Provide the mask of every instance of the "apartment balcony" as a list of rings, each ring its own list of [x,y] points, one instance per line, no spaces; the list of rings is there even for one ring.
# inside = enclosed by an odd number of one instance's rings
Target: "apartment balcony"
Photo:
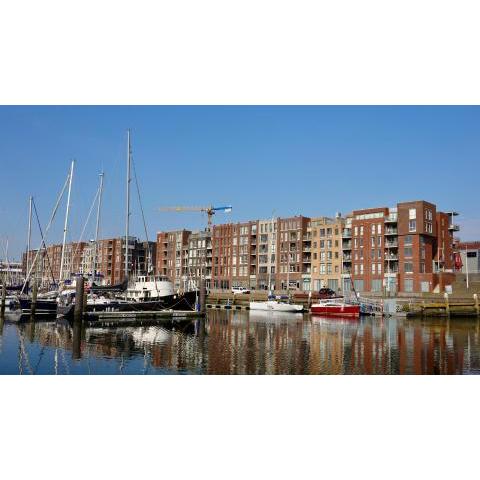
[[[304,268],[302,271],[303,274],[311,274],[311,268]]]
[[[312,238],[310,233],[306,233],[308,234],[303,235],[303,241],[310,241],[311,239]]]
[[[302,260],[302,263],[311,263],[311,257],[309,256],[304,256]]]
[[[452,232],[456,232],[460,231],[460,226],[457,224],[450,224],[448,230]]]
[[[385,260],[388,261],[398,261],[398,255],[394,254],[390,254],[392,255],[385,255]]]
[[[304,247],[303,250],[305,252],[311,252],[311,247]]]
[[[398,241],[388,241],[390,242],[385,242],[384,246],[386,247],[384,248],[398,248]]]
[[[398,235],[398,229],[396,228],[385,228],[385,235],[389,236],[390,235]]]
[[[390,214],[390,215],[385,217],[384,219],[385,223],[397,223],[398,218],[398,214],[394,213],[396,214]]]
[[[344,260],[342,261],[351,262],[352,258],[352,256],[350,255],[343,255],[342,259]]]
[[[352,233],[351,229],[344,228],[342,234],[342,238],[352,238]]]
[[[342,250],[351,250],[352,246],[352,242],[342,242]]]
[[[387,275],[395,275],[399,273],[399,269],[397,268],[388,268],[384,270],[384,274]]]

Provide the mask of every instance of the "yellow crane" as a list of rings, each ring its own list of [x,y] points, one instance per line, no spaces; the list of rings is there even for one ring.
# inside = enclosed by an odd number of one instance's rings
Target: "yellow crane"
[[[176,206],[172,207],[161,207],[159,211],[170,212],[203,212],[207,213],[208,221],[208,227],[210,230],[212,223],[212,218],[214,214],[218,212],[229,213],[232,211],[232,206],[215,207],[211,206],[203,207],[193,207]]]

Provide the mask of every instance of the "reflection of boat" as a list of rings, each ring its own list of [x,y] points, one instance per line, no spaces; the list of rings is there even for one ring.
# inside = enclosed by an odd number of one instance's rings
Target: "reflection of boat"
[[[294,312],[266,310],[258,310],[256,311],[250,311],[248,319],[253,322],[279,322],[298,321],[303,319],[303,312]]]
[[[303,305],[289,304],[291,303],[284,302],[277,300],[269,300],[262,302],[250,302],[250,310],[265,311],[294,312],[292,313],[299,312],[303,312]]]
[[[334,300],[325,300],[311,306],[311,313],[326,316],[345,317],[349,317],[358,318],[360,314],[360,306],[347,304],[342,301]]]

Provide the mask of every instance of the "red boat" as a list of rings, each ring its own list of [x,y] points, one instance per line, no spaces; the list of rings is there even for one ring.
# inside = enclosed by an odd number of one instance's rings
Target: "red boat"
[[[320,315],[325,316],[348,317],[352,317],[357,318],[360,316],[360,305],[353,305],[347,304],[341,301],[328,300],[315,304],[311,304],[311,313]]]

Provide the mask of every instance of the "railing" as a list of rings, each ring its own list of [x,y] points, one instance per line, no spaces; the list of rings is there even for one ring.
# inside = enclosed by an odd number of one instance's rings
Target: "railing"
[[[311,257],[303,257],[303,263],[310,263],[311,261]]]
[[[351,255],[343,255],[343,260],[346,261],[351,261],[352,259]]]
[[[385,222],[388,223],[392,223],[397,222],[398,216],[397,214],[390,214],[390,215],[385,217]]]
[[[397,235],[398,233],[398,229],[394,228],[386,228],[385,230],[385,234],[388,235]]]
[[[385,255],[385,260],[389,260],[390,261],[394,260],[398,260],[398,255],[387,255],[386,257]]]
[[[352,237],[352,233],[351,229],[344,229],[342,233],[342,237],[345,238],[350,238]]]
[[[396,241],[394,242],[385,242],[385,247],[388,248],[393,248],[398,247],[398,242]]]
[[[352,243],[350,242],[342,242],[342,249],[347,250],[347,249],[350,250],[352,246]]]

